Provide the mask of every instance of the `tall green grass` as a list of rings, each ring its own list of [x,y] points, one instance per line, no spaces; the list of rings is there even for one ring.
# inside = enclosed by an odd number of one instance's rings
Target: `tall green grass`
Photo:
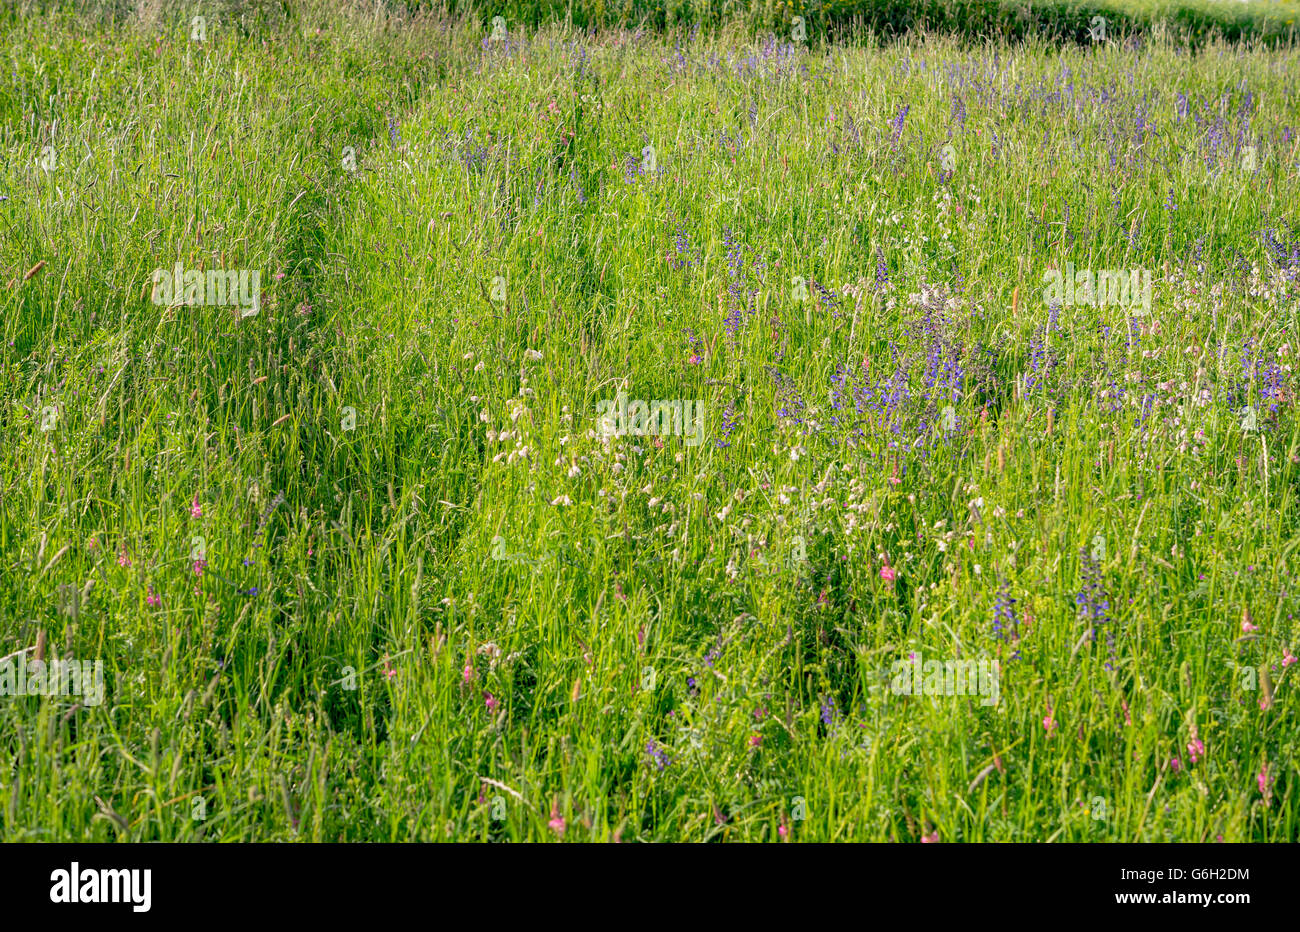
[[[5,840],[1295,840],[1295,466],[1300,452],[1287,396],[1272,413],[1257,383],[1237,390],[1243,341],[1288,367],[1296,287],[1260,233],[1296,223],[1296,53],[1212,42],[1202,53],[1154,39],[1141,49],[938,39],[776,48],[744,28],[588,37],[561,25],[487,41],[480,20],[298,7],[245,25],[214,16],[205,41],[189,39],[188,14],[112,24],[53,12],[6,19],[0,75],[0,657],[27,648],[103,660],[109,699],[99,707],[75,699],[0,698],[0,822]],[[830,390],[839,371],[886,378],[904,361],[915,394],[925,380],[927,346],[916,299],[941,303],[945,346],[964,348],[973,386],[954,406],[959,429],[932,443],[939,411],[907,408],[901,438],[870,417],[855,439]],[[1042,297],[1042,273],[1070,261],[1080,268],[1153,270],[1152,315],[1137,321],[1114,308],[1063,308],[1055,330]],[[261,269],[262,313],[152,304],[149,275],[180,260],[188,268]],[[708,439],[600,438],[594,407],[623,388],[631,399],[703,399]],[[919,650],[926,658],[998,657],[1001,699],[893,696],[890,666]],[[1112,623],[1088,639],[1075,595],[1083,583],[1080,551],[1098,552]],[[993,638],[1000,588],[1016,600],[1021,640]],[[1245,432],[1230,392],[1252,391],[1261,429]],[[1221,149],[1179,105],[1222,118]],[[729,334],[734,282],[753,311]],[[59,586],[85,594],[76,617],[59,612]],[[191,559],[200,536],[207,557],[197,576]]]

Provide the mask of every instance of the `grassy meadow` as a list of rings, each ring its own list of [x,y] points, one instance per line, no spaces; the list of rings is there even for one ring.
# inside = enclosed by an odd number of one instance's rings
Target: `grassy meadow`
[[[492,24],[493,13],[410,13],[400,4],[301,2],[242,17],[149,9],[114,17],[33,9],[0,13],[0,659],[101,661],[104,695],[0,695],[0,839],[7,841],[1296,841],[1300,836],[1299,666],[1300,425],[1295,410],[1300,294],[1300,52],[1292,45],[1123,34],[1069,43],[947,35],[802,35],[739,21],[658,29]],[[257,307],[161,296],[155,270],[257,271]],[[993,697],[897,688],[899,667],[927,661],[995,664]],[[1150,276],[1146,306],[1077,280],[1053,293],[1052,272]],[[637,401],[694,406],[637,434]]]

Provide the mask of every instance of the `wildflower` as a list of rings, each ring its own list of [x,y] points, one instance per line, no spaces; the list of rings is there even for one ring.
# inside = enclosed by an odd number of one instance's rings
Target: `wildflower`
[[[993,635],[996,640],[1018,639],[1017,630],[1018,625],[1014,607],[1017,601],[1010,597],[1008,588],[1004,582],[999,589],[994,606]],[[1017,650],[1010,659],[1016,659],[1019,655]]]
[[[832,725],[836,715],[836,708],[835,701],[833,696],[823,696],[821,703],[821,722],[828,727]]]
[[[725,409],[723,415],[721,427],[721,435],[715,442],[715,446],[719,448],[723,448],[731,446],[730,442],[725,438],[729,437],[736,428],[738,424],[738,419],[735,413],[735,403],[729,403]]]
[[[1170,759],[1169,764],[1170,768],[1175,772],[1178,772],[1181,768],[1181,763],[1179,758],[1175,757]]]
[[[161,601],[159,597],[155,594],[152,586],[149,586],[147,598],[146,600],[148,605],[155,607],[159,606]]]
[[[758,747],[761,742],[761,735],[756,734],[750,736],[749,741],[749,747]]]
[[[903,106],[894,119],[890,121],[891,131],[891,147],[897,151],[905,120],[910,108],[910,104]]]
[[[202,507],[199,502],[197,493],[196,493],[193,500],[191,508],[191,516],[194,518],[202,517]]]
[[[1097,628],[1111,625],[1110,608],[1110,597],[1105,588],[1099,561],[1093,558],[1086,549],[1080,549],[1082,586],[1075,600],[1079,616],[1090,623],[1091,636],[1095,641]],[[1113,626],[1107,628],[1107,642],[1110,656],[1105,665],[1106,670],[1112,670],[1115,657],[1115,640]]]
[[[129,567],[133,564],[126,552],[124,544],[119,550],[118,565],[122,567]]]
[[[669,757],[665,748],[657,743],[653,738],[646,744],[645,749],[653,764],[662,772],[672,762]]]
[[[463,683],[468,684],[474,676],[474,669],[471,664],[467,663],[463,670]]]
[[[1057,724],[1053,717],[1053,709],[1049,703],[1047,710],[1048,714],[1043,720],[1043,724],[1048,738],[1052,737],[1057,727]]]
[[[1288,648],[1284,648],[1284,657],[1282,661],[1282,665],[1284,669],[1295,663],[1297,659]]]
[[[547,824],[558,836],[563,836],[566,830],[566,821],[559,813],[557,806],[553,805],[551,812],[551,818]]]
[[[1197,763],[1205,751],[1205,747],[1202,741],[1194,735],[1192,740],[1187,746],[1190,759],[1192,764]]]
[[[921,843],[938,843],[940,839],[937,829],[928,835],[924,835],[920,838]]]
[[[1257,783],[1261,794],[1264,798],[1265,806],[1269,805],[1271,801],[1271,779],[1269,773],[1269,766],[1266,761],[1257,777]]]
[[[887,564],[878,572],[881,579],[892,584],[896,578],[896,571],[890,566]]]
[[[494,712],[499,703],[497,699],[489,692],[484,694],[484,699],[486,710],[490,713]]]

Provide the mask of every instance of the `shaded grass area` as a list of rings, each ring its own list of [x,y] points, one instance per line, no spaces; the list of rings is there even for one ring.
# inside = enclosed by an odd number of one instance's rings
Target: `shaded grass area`
[[[579,29],[660,29],[676,27],[716,27],[733,22],[790,36],[796,18],[802,20],[808,41],[842,40],[865,33],[894,38],[916,31],[963,36],[970,40],[997,39],[1020,42],[1029,39],[1091,43],[1098,32],[1097,16],[1105,19],[1104,33],[1119,40],[1154,36],[1198,47],[1217,38],[1234,42],[1256,40],[1269,44],[1294,43],[1300,23],[1300,4],[1292,0],[747,0],[503,0],[493,3],[476,0],[384,0],[378,7],[387,14],[467,17],[490,29],[493,18],[502,16],[507,29],[560,23]],[[11,17],[49,11],[78,12],[88,18],[126,21],[134,18],[189,21],[194,14],[229,23],[246,33],[262,26],[299,22],[313,4],[310,0],[213,0],[200,11],[182,0],[20,0],[8,10]],[[361,4],[365,11],[374,12],[375,4]]]

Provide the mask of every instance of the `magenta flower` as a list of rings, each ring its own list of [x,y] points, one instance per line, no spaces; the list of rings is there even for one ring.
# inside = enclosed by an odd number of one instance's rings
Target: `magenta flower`
[[[474,670],[471,664],[467,663],[464,668],[463,673],[463,683],[468,684],[474,676]]]
[[[892,583],[896,578],[896,571],[888,565],[886,565],[880,570],[879,574],[881,579]]]
[[[155,594],[152,586],[149,586],[147,598],[146,600],[148,605],[155,607],[159,606],[161,602],[160,598]]]
[[[563,836],[566,830],[566,820],[558,813],[558,807],[553,806],[551,813],[551,818],[547,825],[558,835]]]
[[[489,713],[493,712],[499,704],[493,695],[489,692],[484,694],[485,707]]]
[[[118,561],[119,566],[125,567],[129,567],[133,564],[126,552],[124,544],[121,546],[119,553]]]
[[[1194,736],[1192,741],[1187,745],[1189,755],[1192,764],[1197,763],[1200,757],[1204,754],[1205,748],[1204,743]]]
[[[937,843],[940,841],[938,832],[936,828],[931,834],[922,836],[920,841],[923,843]]]
[[[199,502],[197,493],[196,492],[191,507],[191,516],[194,518],[198,518],[202,516],[202,507]]]
[[[1181,764],[1179,758],[1175,757],[1170,759],[1169,764],[1170,767],[1174,772],[1178,772],[1181,768]]]

